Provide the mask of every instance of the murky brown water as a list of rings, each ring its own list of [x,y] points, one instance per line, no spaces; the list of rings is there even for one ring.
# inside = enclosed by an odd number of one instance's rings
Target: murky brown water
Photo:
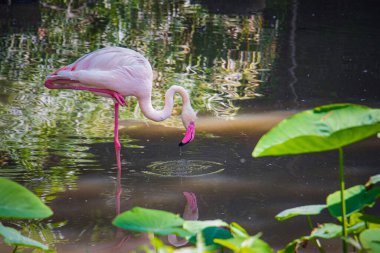
[[[258,139],[281,119],[305,108],[333,102],[355,102],[379,108],[379,27],[380,21],[372,2],[359,3],[352,1],[305,1],[289,1],[287,6],[280,1],[246,1],[240,6],[218,6],[210,1],[179,1],[174,3],[165,1],[91,3],[83,1],[68,6],[62,1],[42,1],[30,4],[0,5],[1,23],[0,52],[0,175],[18,181],[39,195],[54,211],[54,216],[41,222],[12,223],[34,238],[51,245],[60,252],[128,252],[147,240],[146,235],[134,236],[116,229],[110,223],[118,212],[137,206],[161,209],[182,214],[185,202],[182,192],[194,192],[197,196],[200,219],[219,219],[238,222],[252,233],[263,232],[263,237],[276,249],[283,247],[289,241],[308,232],[306,220],[300,217],[281,223],[274,219],[275,215],[286,208],[324,202],[326,195],[338,189],[337,152],[328,152],[306,155],[253,159],[251,153]],[[178,143],[183,133],[176,115],[162,125],[143,120],[135,100],[130,99],[128,108],[122,110],[120,132],[122,147],[120,155],[121,175],[117,173],[117,161],[112,140],[112,103],[84,92],[48,91],[41,85],[45,76],[57,67],[69,63],[84,53],[105,45],[120,45],[134,48],[148,56],[156,71],[154,106],[162,106],[160,98],[171,84],[180,84],[192,92],[194,106],[199,112],[196,141],[179,150]],[[365,182],[368,177],[379,172],[379,140],[374,137],[345,148],[347,186]],[[0,244],[0,252],[13,252],[10,248]],[[333,253],[339,243],[329,242],[329,248]],[[328,215],[324,214],[314,222],[328,221]],[[379,213],[379,206],[374,206],[372,213]],[[30,15],[19,15],[25,8]]]

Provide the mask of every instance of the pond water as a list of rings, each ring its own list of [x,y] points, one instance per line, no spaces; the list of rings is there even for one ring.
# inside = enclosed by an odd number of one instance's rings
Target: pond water
[[[279,223],[273,217],[286,208],[310,204],[324,203],[326,195],[338,189],[337,152],[253,159],[251,153],[259,138],[280,120],[301,110],[328,103],[349,102],[380,107],[380,20],[375,1],[338,0],[334,1],[288,0],[195,1],[135,0],[81,1],[41,0],[0,6],[0,176],[10,178],[29,188],[53,209],[55,215],[41,222],[11,222],[26,234],[55,248],[60,252],[128,252],[147,240],[146,236],[133,236],[112,226],[111,221],[118,213],[136,206],[160,209],[182,214],[185,203],[183,192],[193,192],[197,197],[200,219],[220,219],[237,222],[253,234],[263,232],[263,238],[276,249],[284,247],[287,242],[308,232],[306,219],[299,218]],[[48,90],[42,85],[46,75],[95,49],[112,45],[132,48],[147,56],[155,71],[153,104],[156,108],[162,106],[164,92],[173,84],[181,85],[190,92],[193,105],[198,112],[196,141],[179,150],[178,143],[184,133],[179,119],[180,105],[175,107],[173,117],[162,123],[154,123],[145,119],[139,109],[135,98],[128,98],[128,107],[121,112],[120,136],[122,147],[120,154],[115,153],[113,142],[113,101],[85,92]],[[373,137],[345,149],[347,187],[363,182],[380,170],[379,141]],[[0,252],[13,252],[10,248],[0,243]],[[326,242],[331,250],[340,247],[339,243]],[[328,221],[328,215],[321,215],[315,222]],[[380,213],[378,205],[371,210]],[[315,252],[309,246],[304,252]]]

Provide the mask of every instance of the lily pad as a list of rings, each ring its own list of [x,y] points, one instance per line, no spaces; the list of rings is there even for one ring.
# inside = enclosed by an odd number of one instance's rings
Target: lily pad
[[[365,106],[350,104],[332,104],[301,112],[286,119],[281,122],[261,138],[255,148],[252,154],[254,157],[269,156],[318,152],[337,149],[363,139],[380,132],[380,109],[373,109]]]

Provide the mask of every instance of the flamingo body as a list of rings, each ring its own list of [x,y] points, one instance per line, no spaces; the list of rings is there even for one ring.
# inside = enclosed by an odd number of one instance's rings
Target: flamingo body
[[[52,75],[48,76],[48,80],[55,80],[55,83],[79,82],[83,86],[95,88],[106,89],[112,90],[124,96],[146,97],[150,97],[152,88],[153,72],[150,64],[147,59],[137,52],[130,49],[118,47],[108,47],[93,52],[83,56],[71,64],[58,70]]]
[[[191,105],[189,95],[182,87],[174,85],[166,92],[164,109],[160,111],[154,109],[151,102],[153,74],[152,67],[146,58],[139,53],[130,49],[118,47],[107,47],[85,55],[80,58],[73,63],[59,69],[45,79],[45,87],[52,89],[65,89],[86,90],[104,96],[113,98],[115,102],[115,146],[120,149],[120,144],[118,140],[118,111],[119,105],[126,105],[124,96],[134,96],[138,99],[140,107],[145,116],[150,119],[156,121],[161,121],[171,116],[174,104],[174,98],[175,93],[179,93],[183,98],[182,120],[186,130],[185,136],[179,145],[183,145],[193,141],[195,134],[195,124],[196,115]]]

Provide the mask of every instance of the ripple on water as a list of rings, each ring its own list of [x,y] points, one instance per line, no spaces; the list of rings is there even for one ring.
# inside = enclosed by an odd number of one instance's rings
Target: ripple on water
[[[160,176],[167,177],[193,177],[219,173],[225,169],[221,167],[224,164],[212,161],[197,160],[193,160],[179,159],[181,160],[165,161],[158,161],[154,162],[147,166],[147,170],[143,171],[143,173],[147,174]]]

